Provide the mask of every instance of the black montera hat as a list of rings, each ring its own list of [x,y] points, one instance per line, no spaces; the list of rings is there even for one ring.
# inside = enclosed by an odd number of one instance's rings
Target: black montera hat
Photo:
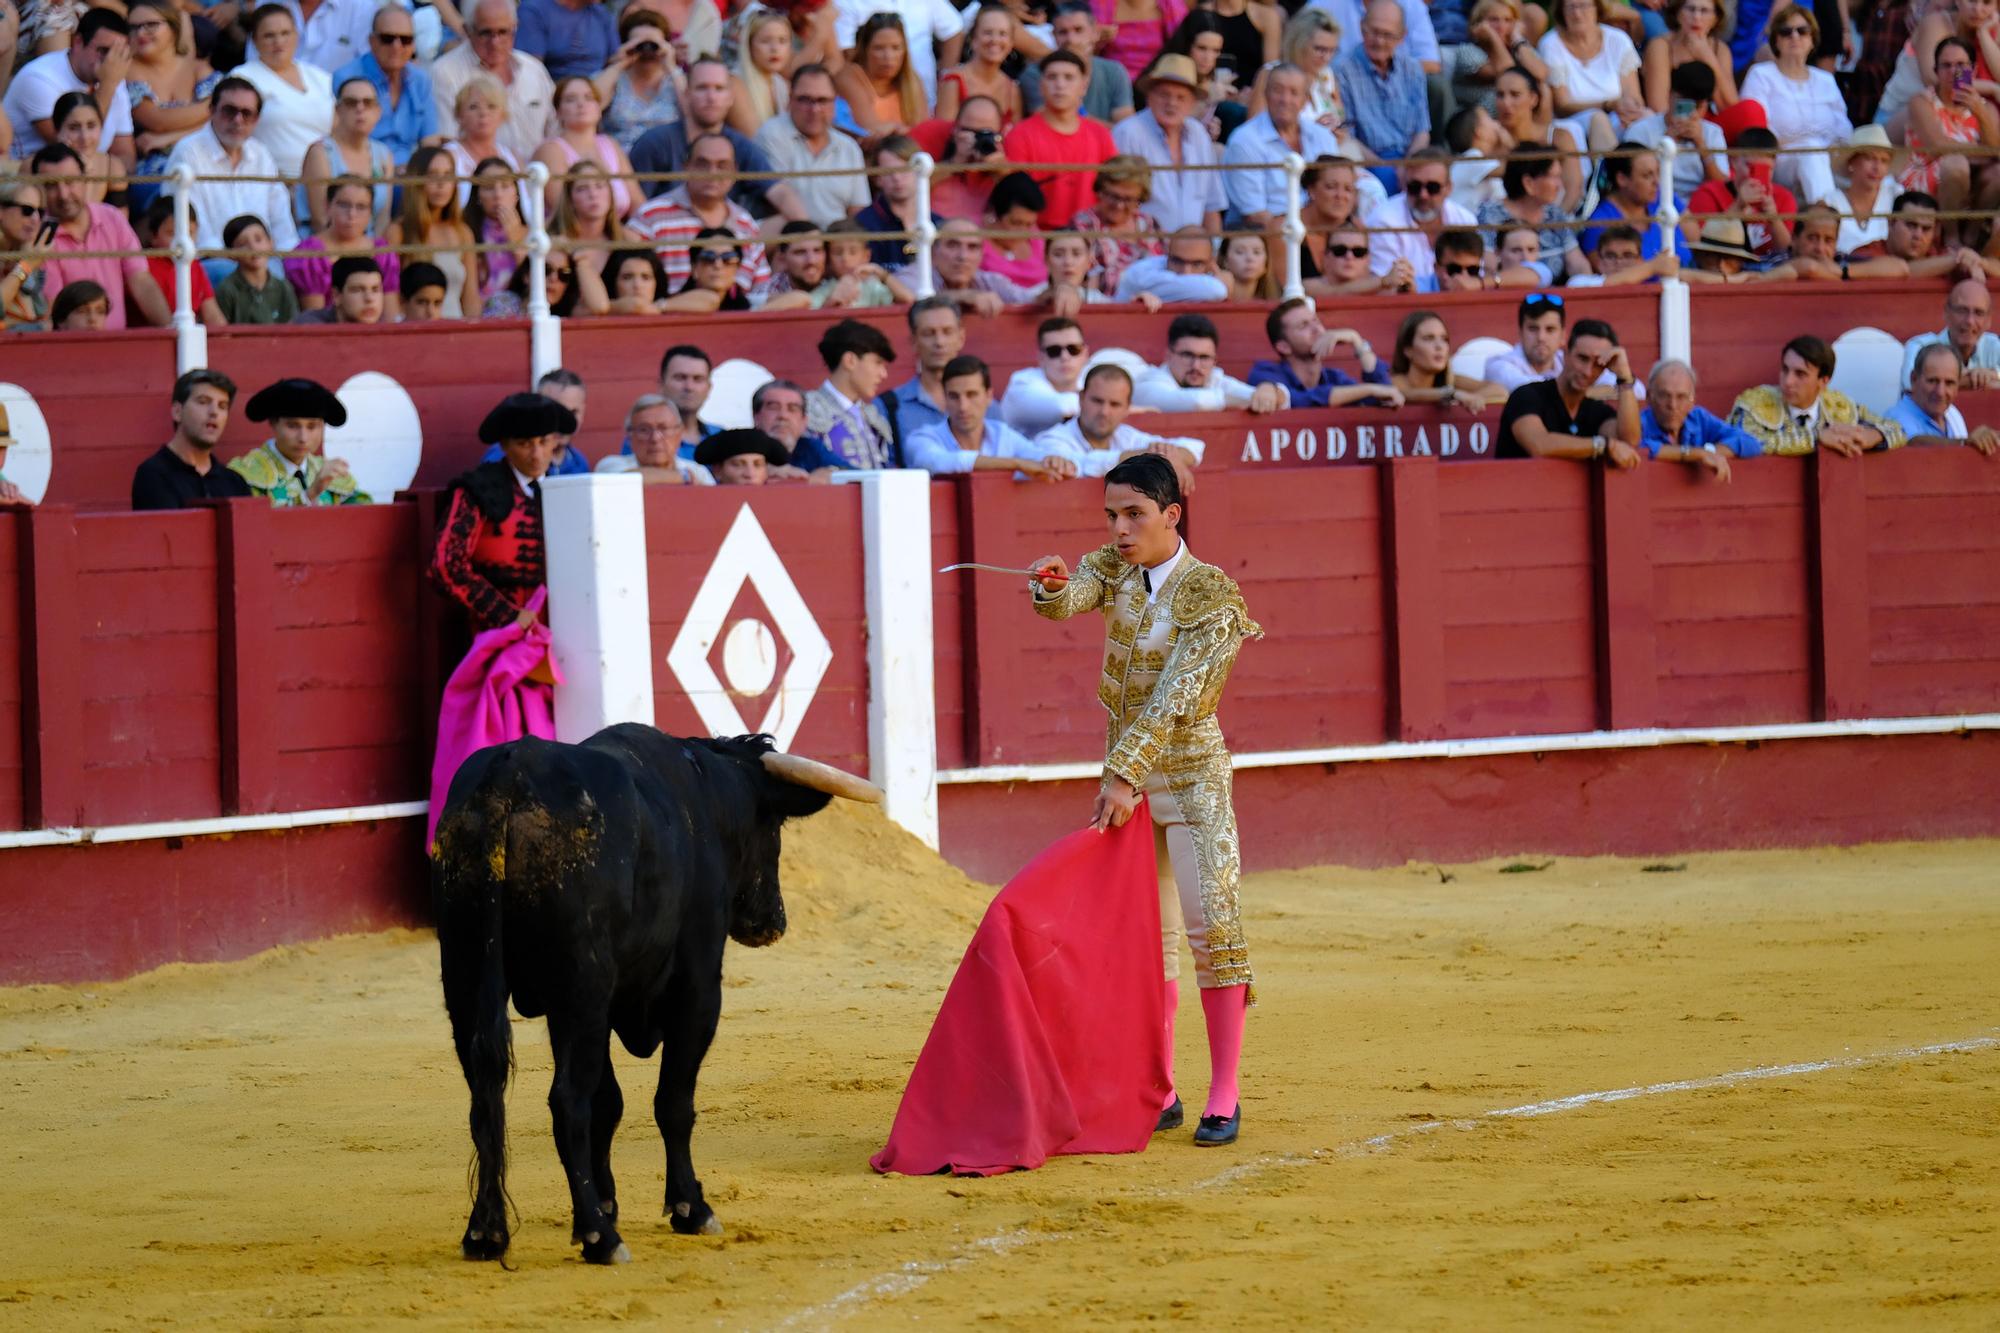
[[[334,393],[316,381],[304,378],[287,378],[266,386],[249,400],[246,409],[248,420],[262,422],[283,418],[318,418],[335,427],[343,426],[349,418],[346,410]]]

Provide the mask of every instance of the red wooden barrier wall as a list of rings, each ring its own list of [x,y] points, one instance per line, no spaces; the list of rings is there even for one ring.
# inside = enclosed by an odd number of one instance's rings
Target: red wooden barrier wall
[[[25,770],[23,747],[23,709],[26,648],[23,631],[27,627],[22,615],[21,536],[27,525],[27,518],[16,510],[0,511],[0,829],[20,828],[24,824]]]

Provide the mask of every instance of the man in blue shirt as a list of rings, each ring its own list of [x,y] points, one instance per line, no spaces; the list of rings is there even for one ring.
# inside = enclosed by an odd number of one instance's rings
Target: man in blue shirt
[[[1271,164],[1281,163],[1288,153],[1297,152],[1309,163],[1323,156],[1339,156],[1339,145],[1333,134],[1315,121],[1301,120],[1307,93],[1307,78],[1303,70],[1291,63],[1280,63],[1265,76],[1266,110],[1243,124],[1229,140],[1222,157],[1225,165],[1236,169],[1222,172],[1230,214],[1228,224],[1270,233],[1285,214],[1287,183],[1282,168]]]
[[[1964,377],[1964,364],[1956,348],[1946,342],[1929,343],[1919,349],[1906,391],[1887,416],[1904,430],[1907,444],[1931,446],[1965,443],[1990,458],[2000,447],[2000,433],[1985,424],[1971,429],[1954,403]]]
[[[1039,450],[1023,435],[992,415],[991,374],[987,364],[975,356],[957,355],[940,372],[946,408],[945,421],[926,426],[906,436],[903,450],[905,466],[923,469],[935,475],[991,470],[1010,471],[1032,479],[1053,482],[1077,476],[1077,465],[1072,458]]]
[[[411,12],[393,4],[375,11],[367,51],[334,73],[332,83],[336,89],[351,78],[363,78],[376,88],[382,113],[370,137],[388,147],[399,165],[405,164],[420,145],[441,139],[430,74],[413,62],[415,30]]]
[[[1404,12],[1396,0],[1376,0],[1367,9],[1361,25],[1361,45],[1336,60],[1333,69],[1342,99],[1372,170],[1389,190],[1398,188],[1393,171],[1381,164],[1404,158],[1430,145],[1430,114],[1425,73],[1419,62],[1399,51],[1406,31]]]
[[[1707,471],[1723,483],[1730,479],[1729,458],[1757,457],[1763,450],[1757,438],[1696,405],[1696,373],[1684,362],[1670,358],[1657,363],[1648,380],[1648,405],[1641,413],[1641,446],[1651,457],[1663,461],[1680,461]]]
[[[947,426],[942,370],[963,352],[967,334],[957,305],[949,296],[935,295],[912,303],[906,317],[917,362],[917,373],[911,380],[881,393],[878,404],[890,423],[899,452],[918,431],[933,426]],[[998,421],[1003,420],[989,396],[988,414]]]
[[[1378,359],[1369,343],[1352,329],[1325,330],[1312,305],[1301,297],[1280,302],[1267,316],[1265,333],[1278,358],[1254,363],[1248,376],[1250,385],[1276,383],[1289,390],[1292,408],[1344,406],[1364,402],[1393,408],[1404,406],[1403,394],[1390,383],[1390,367]],[[1359,381],[1324,361],[1341,346],[1352,348],[1363,379]]]
[[[608,7],[596,0],[524,0],[519,4],[516,49],[541,60],[551,78],[557,81],[570,76],[593,77],[605,68],[619,48],[615,19]]]

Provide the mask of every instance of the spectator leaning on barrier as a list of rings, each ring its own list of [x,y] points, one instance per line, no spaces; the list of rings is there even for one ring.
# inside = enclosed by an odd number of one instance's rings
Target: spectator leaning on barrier
[[[881,395],[880,406],[889,424],[898,449],[918,430],[945,423],[942,371],[946,365],[963,353],[966,337],[964,323],[955,304],[940,295],[913,302],[906,316],[918,367],[911,379]]]
[[[1523,384],[1555,377],[1562,372],[1565,359],[1563,347],[1567,314],[1562,295],[1535,292],[1522,300],[1516,316],[1521,339],[1510,349],[1489,358],[1483,369],[1484,378],[1511,392]],[[1615,374],[1607,367],[1592,386],[1591,396],[1608,398],[1615,396]]]
[[[1139,301],[1149,296],[1166,303],[1208,302],[1227,300],[1230,288],[1217,271],[1211,239],[1201,228],[1183,228],[1168,239],[1165,253],[1141,259],[1125,268],[1115,295],[1120,302]]]
[[[97,281],[111,301],[107,328],[128,328],[128,297],[143,325],[164,326],[171,322],[171,308],[140,254],[137,236],[119,209],[87,202],[79,156],[64,144],[50,144],[37,151],[30,160],[30,171],[42,188],[45,212],[56,224],[44,264],[45,288],[53,301],[68,284],[81,280]],[[99,251],[126,252],[124,258],[64,258],[68,254]]]
[[[419,323],[459,317],[456,311],[446,312],[448,281],[442,269],[433,263],[417,261],[404,264],[398,276],[399,314],[396,323]]]
[[[1662,247],[1651,259],[1642,258],[1643,239],[1638,229],[1620,221],[1604,228],[1594,258],[1597,272],[1572,277],[1567,285],[1571,287],[1639,285],[1678,275],[1681,270],[1679,255],[1673,247]]]
[[[1609,323],[1584,318],[1571,327],[1564,367],[1553,379],[1532,380],[1511,391],[1504,408],[1495,453],[1497,458],[1538,458],[1602,459],[1623,470],[1640,464],[1640,411],[1630,364]],[[1613,373],[1616,390],[1615,405],[1591,396],[1591,387],[1606,368]]]
[[[651,199],[634,214],[628,227],[634,236],[652,245],[659,255],[671,289],[679,292],[692,270],[690,248],[697,234],[706,228],[723,228],[745,242],[736,284],[748,296],[761,296],[771,276],[756,221],[731,197],[729,176],[737,167],[734,145],[726,135],[713,133],[700,135],[690,146],[687,180],[667,193]]]
[[[625,426],[629,452],[608,455],[597,463],[595,472],[613,474],[638,472],[645,484],[715,484],[707,469],[677,454],[682,430],[682,414],[665,394],[647,393],[636,398],[628,411]]]
[[[273,434],[258,448],[229,462],[228,468],[241,476],[255,493],[268,497],[275,508],[370,503],[370,496],[360,491],[346,461],[323,455],[326,425],[344,426],[348,414],[334,393],[310,378],[287,378],[266,386],[248,401],[245,414],[252,422],[269,422]]]
[[[832,128],[836,98],[832,75],[821,65],[805,65],[794,73],[785,112],[772,117],[757,131],[754,141],[776,170],[789,173],[837,171],[849,174],[825,176],[797,176],[790,182],[810,220],[822,226],[858,213],[871,202],[861,149],[853,138]]]
[[[214,461],[213,452],[227,426],[236,387],[232,380],[221,372],[201,369],[185,372],[174,382],[170,414],[175,430],[169,441],[137,467],[132,484],[132,507],[136,510],[169,510],[189,507],[204,499],[249,498],[254,493],[242,476]]]
[[[834,472],[847,469],[847,465],[817,437],[806,434],[806,391],[793,381],[774,379],[757,388],[751,399],[753,425],[785,446],[789,454],[789,464],[777,471],[784,475],[796,475],[813,482],[829,482]]]
[[[1241,407],[1259,415],[1289,407],[1290,397],[1284,386],[1275,383],[1251,384],[1228,375],[1217,365],[1219,334],[1213,322],[1204,315],[1186,314],[1175,317],[1167,330],[1167,361],[1142,372],[1133,389],[1134,406],[1164,411],[1215,411]]]
[[[2000,388],[2000,336],[1990,331],[1991,295],[1984,279],[1968,278],[1957,282],[1946,295],[1944,328],[1934,333],[1918,334],[1906,343],[1899,383],[1908,386],[1912,382],[1916,359],[1924,347],[1947,342],[1958,354],[1963,370],[1958,387],[1962,390],[1980,391]]]
[[[103,286],[89,278],[67,283],[58,294],[50,309],[50,324],[55,332],[100,332],[107,328],[110,312],[110,297]]]
[[[1160,438],[1126,424],[1132,405],[1132,379],[1128,372],[1115,364],[1098,364],[1085,374],[1076,417],[1044,432],[1033,441],[1035,449],[1045,455],[1064,455],[1076,461],[1081,476],[1101,477],[1125,457],[1140,453],[1159,453],[1175,465],[1185,491],[1190,488],[1192,470],[1200,464],[1206,447],[1199,438]]]
[[[1118,154],[1137,157],[1152,167],[1150,196],[1139,206],[1165,233],[1197,225],[1218,232],[1228,200],[1221,171],[1210,169],[1220,164],[1222,155],[1204,126],[1190,119],[1198,99],[1199,80],[1193,60],[1184,55],[1162,55],[1142,79],[1140,91],[1147,109],[1116,123],[1111,134]]]
[[[1016,124],[1002,140],[1008,161],[1031,166],[1052,164],[1099,165],[1117,152],[1108,126],[1082,115],[1079,109],[1091,69],[1082,58],[1067,50],[1056,50],[1039,61],[1042,78],[1043,105],[1036,113]],[[1092,176],[1088,171],[1030,171],[1048,201],[1038,220],[1045,229],[1064,229],[1088,202]]]
[[[843,219],[828,225],[822,279],[810,292],[813,308],[864,308],[913,303],[916,297],[899,274],[874,261],[875,245],[857,219]]]
[[[846,466],[863,471],[894,467],[898,452],[890,422],[873,399],[881,392],[896,352],[881,330],[854,320],[843,320],[826,329],[817,347],[829,378],[806,397],[806,431],[815,436]]]
[[[1090,353],[1081,327],[1072,317],[1054,316],[1042,321],[1037,330],[1038,364],[1018,370],[1010,377],[1001,404],[1001,417],[1016,430],[1033,437],[1078,414],[1082,378]]]
[[[906,436],[903,452],[905,465],[923,469],[935,475],[988,470],[1013,471],[1033,480],[1060,481],[1077,475],[1077,462],[1066,454],[1037,452],[1033,442],[993,414],[990,368],[980,358],[960,354],[947,363],[940,374],[946,407],[946,421],[929,425]]]
[[[197,245],[203,249],[229,248],[221,228],[232,219],[246,216],[258,219],[277,251],[295,250],[299,241],[289,190],[276,180],[279,169],[269,150],[252,136],[264,108],[262,94],[248,81],[233,76],[221,80],[211,92],[208,123],[176,144],[168,160],[168,175],[184,164],[192,168],[197,178],[188,195],[204,223],[195,229]],[[162,189],[171,196],[178,188],[170,180]]]
[[[1725,482],[1730,479],[1729,459],[1756,457],[1763,451],[1755,437],[1697,405],[1698,384],[1694,370],[1686,362],[1666,358],[1655,365],[1648,378],[1648,404],[1641,414],[1641,446],[1652,459],[1684,462]]]
[[[660,363],[660,390],[676,405],[681,421],[681,437],[678,449],[679,457],[691,461],[699,441],[721,428],[702,421],[699,414],[711,391],[712,360],[701,348],[687,343],[667,348]]]
[[[553,81],[545,67],[533,57],[515,49],[519,22],[512,0],[477,0],[467,15],[468,40],[435,60],[430,69],[439,123],[454,119],[459,91],[475,77],[482,74],[494,80],[505,92],[507,118],[496,139],[519,162],[526,163],[545,137],[553,105]]]
[[[2000,433],[1985,425],[1969,429],[1955,401],[1961,386],[1962,361],[1952,344],[1934,341],[1919,350],[1910,384],[1888,416],[1904,432],[1908,445],[1947,445],[1966,444],[1990,459],[2000,448]]]
[[[1312,305],[1300,297],[1278,303],[1265,318],[1265,333],[1278,358],[1256,362],[1250,369],[1249,383],[1284,388],[1292,408],[1345,406],[1364,402],[1391,407],[1403,406],[1403,394],[1389,384],[1390,368],[1376,356],[1371,345],[1355,329],[1326,330]],[[1358,380],[1326,362],[1339,348],[1351,349],[1362,377]]]
[[[1820,447],[1851,458],[1867,451],[1899,447],[1905,441],[1902,429],[1828,385],[1836,366],[1836,356],[1827,342],[1807,334],[1788,341],[1781,353],[1778,385],[1747,389],[1737,397],[1729,421],[1757,438],[1766,455],[1805,455]]]

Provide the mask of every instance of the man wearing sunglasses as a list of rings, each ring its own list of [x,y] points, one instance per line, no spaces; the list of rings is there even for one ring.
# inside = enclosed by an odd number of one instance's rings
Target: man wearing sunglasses
[[[1278,358],[1254,363],[1248,376],[1251,385],[1270,385],[1285,388],[1292,408],[1334,407],[1365,403],[1394,408],[1403,406],[1403,394],[1390,383],[1390,366],[1378,358],[1369,342],[1353,329],[1326,330],[1312,305],[1301,297],[1279,303],[1266,318],[1266,335]],[[1362,377],[1358,380],[1326,361],[1343,347],[1351,350]]]
[[[1378,207],[1366,220],[1371,239],[1370,269],[1375,273],[1386,276],[1398,259],[1407,261],[1419,285],[1436,274],[1436,242],[1445,229],[1475,229],[1478,223],[1472,213],[1450,200],[1449,155],[1443,148],[1426,148],[1412,154],[1398,173],[1404,190]]]
[[[226,249],[221,231],[230,220],[244,215],[261,219],[276,252],[292,251],[299,242],[287,189],[275,179],[279,174],[272,152],[253,136],[262,114],[262,95],[250,82],[232,75],[217,83],[211,93],[209,123],[176,144],[169,158],[168,175],[185,163],[193,168],[197,178],[188,195],[196,212],[196,243],[203,249]],[[209,276],[217,282],[236,266],[233,261],[213,261]],[[163,192],[172,195],[178,187],[170,180]]]
[[[389,148],[399,164],[406,163],[417,147],[442,141],[431,76],[413,61],[416,39],[414,21],[409,11],[391,3],[374,12],[367,51],[334,72],[333,86],[340,89],[351,78],[364,78],[376,88],[382,111],[371,137]]]
[[[1030,439],[1078,414],[1082,376],[1092,355],[1080,325],[1070,316],[1053,316],[1042,321],[1037,330],[1037,363],[1012,373],[1000,403],[1002,420]]]

